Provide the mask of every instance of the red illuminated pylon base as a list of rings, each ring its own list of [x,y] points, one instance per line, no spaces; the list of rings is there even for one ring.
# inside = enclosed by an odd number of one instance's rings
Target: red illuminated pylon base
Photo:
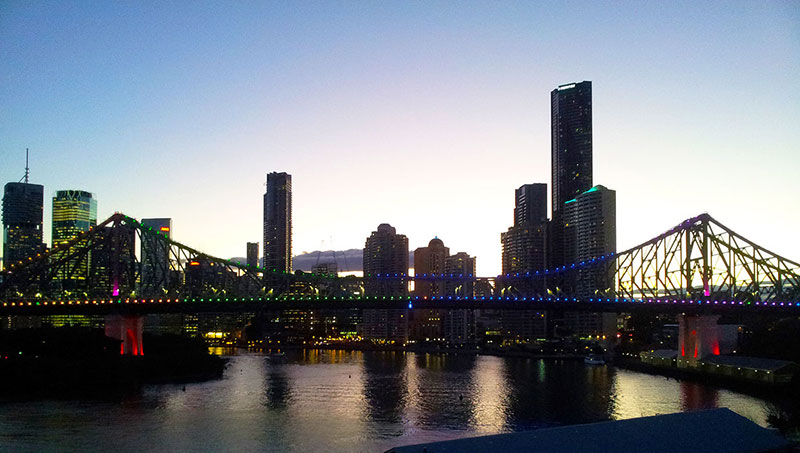
[[[107,315],[105,319],[105,335],[121,341],[120,348],[120,354],[139,356],[143,355],[142,335],[144,318],[139,316]]]

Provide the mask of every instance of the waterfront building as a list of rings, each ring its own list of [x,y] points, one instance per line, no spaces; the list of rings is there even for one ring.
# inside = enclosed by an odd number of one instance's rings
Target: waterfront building
[[[156,291],[167,290],[170,286],[171,269],[169,253],[170,248],[167,242],[160,238],[172,239],[172,218],[146,218],[141,221],[142,226],[152,234],[143,234],[140,244],[140,257],[142,265],[141,288],[145,294],[151,294]]]
[[[408,293],[407,275],[409,262],[408,239],[405,235],[397,234],[396,229],[388,224],[382,224],[366,239],[363,255],[364,286],[366,296],[407,297]],[[405,344],[408,339],[407,323],[408,319],[408,309],[364,309],[363,314],[363,322],[361,326],[361,337],[376,342],[396,344]]]
[[[591,188],[593,184],[592,163],[593,146],[592,135],[592,86],[590,81],[560,85],[551,92],[551,182],[552,194],[551,198],[552,222],[550,234],[549,267],[560,267],[569,263],[562,248],[564,223],[563,214],[564,203]]]
[[[17,183],[11,182],[5,184],[2,209],[3,233],[3,268],[7,268],[11,265],[33,258],[38,254],[43,253],[45,248],[43,241],[43,201],[44,186],[22,182]]]
[[[602,185],[598,185],[564,203],[564,243],[563,248],[567,262],[576,263],[588,261],[616,252],[616,224],[615,191],[608,189]],[[603,270],[603,267],[592,267],[587,269],[580,269],[574,278],[565,283],[567,293],[586,298],[614,296],[614,268]],[[564,312],[565,325],[572,333],[581,337],[591,337],[595,338],[612,335],[616,327],[616,318],[610,314],[575,312]]]
[[[544,295],[546,290],[546,281],[542,278],[529,278],[525,275],[545,268],[547,264],[548,238],[549,225],[546,217],[547,195],[547,184],[525,184],[515,191],[514,225],[501,235],[502,251],[502,277],[499,282],[501,295],[514,296],[527,296]],[[544,313],[532,310],[518,312],[502,311],[500,324],[503,337],[508,341],[523,342],[545,337],[547,330],[547,318]]]
[[[476,259],[465,252],[459,252],[446,258],[444,273],[465,279],[448,281],[446,285],[446,295],[454,297],[475,297],[474,282],[471,278],[476,274]],[[445,341],[451,344],[463,344],[475,341],[475,310],[469,309],[456,309],[452,310],[445,310],[442,317],[443,331]]]
[[[449,254],[449,250],[437,236],[429,242],[428,247],[420,247],[414,250],[414,272],[415,276],[414,289],[414,296],[422,298],[440,297],[445,295],[446,287],[445,282],[440,278],[435,281],[426,279],[425,274],[430,278],[434,274],[441,276],[445,271],[445,262]],[[443,310],[429,309],[415,309],[409,313],[409,338],[415,342],[430,341],[443,341]]]
[[[259,242],[247,242],[246,247],[246,262],[247,266],[252,267],[258,267],[259,255]]]
[[[270,288],[274,289],[284,283],[284,279],[280,278],[280,274],[292,273],[292,184],[291,175],[284,172],[280,173],[272,172],[267,175],[267,188],[264,197],[264,208],[263,212],[264,218],[264,256],[265,280]]]
[[[88,231],[97,224],[97,201],[92,193],[81,190],[59,190],[53,199],[52,214],[52,244],[54,248],[66,245],[80,234]],[[91,258],[91,250],[69,271],[62,269],[56,277],[61,283],[62,289],[85,289]],[[56,253],[53,258],[58,260],[61,253]]]

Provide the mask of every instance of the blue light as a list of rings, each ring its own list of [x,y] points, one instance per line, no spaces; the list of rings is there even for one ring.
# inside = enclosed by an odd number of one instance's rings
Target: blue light
[[[412,302],[409,302],[408,304],[408,308],[410,309],[414,308],[412,306]]]

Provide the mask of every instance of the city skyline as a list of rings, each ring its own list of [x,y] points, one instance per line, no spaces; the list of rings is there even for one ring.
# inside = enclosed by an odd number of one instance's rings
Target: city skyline
[[[330,25],[319,19],[332,12],[289,7],[241,5],[220,11],[211,7],[185,16],[168,9],[159,12],[179,30],[174,35],[162,30],[156,12],[108,4],[96,9],[38,3],[10,5],[0,21],[0,41],[14,43],[2,51],[0,97],[5,112],[0,118],[0,173],[4,183],[18,181],[24,175],[24,149],[31,148],[31,183],[45,185],[44,240],[51,238],[51,199],[57,190],[84,190],[97,195],[99,221],[117,210],[138,218],[171,217],[176,240],[219,257],[242,256],[246,244],[260,239],[264,174],[281,170],[293,175],[293,252],[359,248],[377,224],[390,223],[409,238],[409,249],[424,246],[437,235],[452,249],[476,256],[479,275],[500,274],[500,234],[512,223],[513,191],[524,184],[550,182],[549,93],[559,85],[589,80],[593,83],[594,180],[617,192],[617,250],[630,248],[703,211],[749,238],[788,259],[800,260],[800,245],[787,240],[800,218],[794,210],[800,143],[800,90],[792,75],[800,71],[798,12],[782,4],[694,7],[682,3],[673,10],[640,5],[637,21],[586,5],[558,8],[518,5],[515,17],[475,3],[471,9],[374,6],[340,7],[341,23]],[[548,24],[547,14],[564,21],[566,30],[597,21],[618,25],[616,35],[601,34],[588,44],[588,30],[571,40]],[[132,32],[135,25],[154,34],[117,47],[104,37]],[[300,29],[281,38],[275,16]],[[203,38],[192,27],[203,23],[218,40]],[[258,51],[266,43],[275,44],[276,51]],[[208,73],[193,74],[206,62]],[[485,23],[475,21],[488,10]],[[225,32],[234,23],[238,33]]]

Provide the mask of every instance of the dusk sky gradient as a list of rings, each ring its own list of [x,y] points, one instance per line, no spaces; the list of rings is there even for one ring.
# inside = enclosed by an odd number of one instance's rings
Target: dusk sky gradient
[[[323,249],[363,248],[365,238],[381,223],[390,223],[408,237],[411,250],[438,236],[453,253],[464,251],[476,256],[479,275],[500,273],[500,234],[513,223],[514,189],[525,183],[550,182],[550,91],[561,84],[591,79],[593,87],[594,182],[617,191],[617,250],[634,246],[703,211],[751,240],[790,259],[800,262],[800,2],[484,2],[49,2],[5,1],[0,4],[0,183],[21,180],[26,147],[31,149],[31,182],[45,185],[45,241],[50,243],[51,199],[57,189],[81,189],[96,193],[101,220],[118,210],[134,217],[172,217],[176,240],[218,257],[244,256],[246,241],[262,241],[263,190],[267,172],[284,170],[293,176],[293,253]]]

